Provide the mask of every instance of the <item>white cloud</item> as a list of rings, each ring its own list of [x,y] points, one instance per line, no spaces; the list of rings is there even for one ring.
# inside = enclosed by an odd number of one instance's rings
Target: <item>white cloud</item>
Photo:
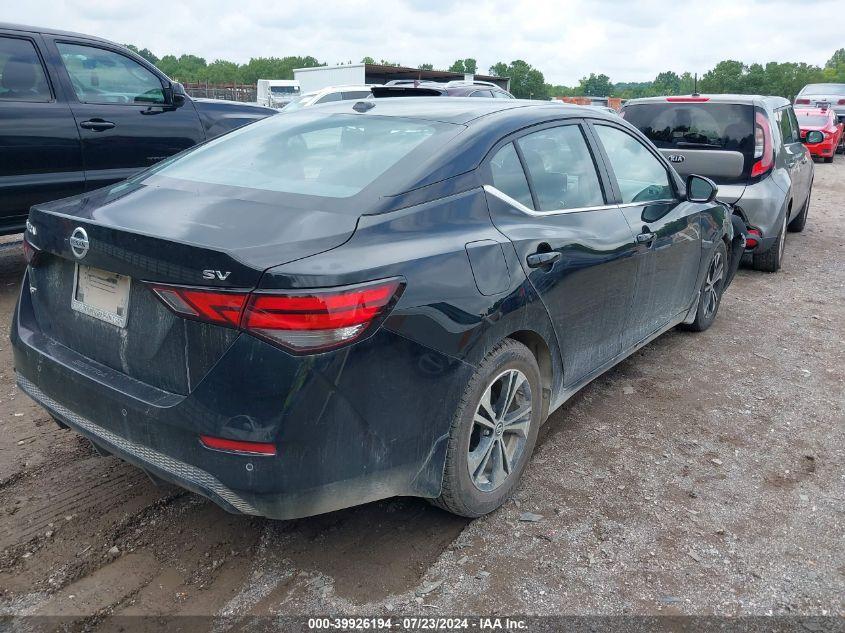
[[[451,2],[447,0],[349,0],[343,2],[232,0],[30,0],[5,6],[2,20],[87,33],[152,49],[157,55],[195,53],[210,61],[220,58],[243,62],[254,56],[312,55],[325,62],[356,61],[367,55],[413,66],[426,62],[445,68],[458,58],[475,57],[482,71],[497,61],[525,60],[542,71],[549,82],[572,85],[589,72],[603,72],[616,81],[650,80],[661,70],[704,72],[725,58],[747,62],[798,61],[821,65],[842,45],[841,0],[788,1],[780,0],[475,0],[471,2]]]

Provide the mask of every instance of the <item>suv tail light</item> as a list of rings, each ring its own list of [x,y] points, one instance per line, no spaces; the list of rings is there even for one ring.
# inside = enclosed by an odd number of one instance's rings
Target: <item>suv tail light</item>
[[[837,105],[845,105],[845,99],[839,99],[837,103]]]
[[[794,102],[797,104],[805,105],[806,104],[810,104],[810,100],[805,98],[799,98]]]
[[[383,320],[398,299],[404,286],[398,278],[349,286],[324,289],[281,291],[229,291],[213,289],[152,284],[151,288],[167,307],[180,316],[240,329],[297,353],[326,351],[357,340]]]
[[[41,250],[34,246],[29,240],[25,233],[22,244],[24,257],[28,265],[35,266],[41,253]]]
[[[762,176],[772,169],[773,163],[773,148],[771,130],[767,116],[763,112],[759,110],[755,112],[755,141],[754,162],[751,172],[752,177]]]

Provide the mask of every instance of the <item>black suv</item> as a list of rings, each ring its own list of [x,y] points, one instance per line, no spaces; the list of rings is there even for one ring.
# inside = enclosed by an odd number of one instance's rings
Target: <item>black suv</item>
[[[513,95],[491,82],[479,81],[452,81],[443,83],[431,81],[403,80],[393,80],[382,86],[374,86],[372,90],[374,97],[413,96],[438,96],[491,98],[514,99]]]
[[[88,35],[0,23],[0,235],[22,231],[31,205],[92,190],[123,179],[167,157],[203,141],[279,111],[247,104],[189,98],[180,84],[171,81],[154,66],[122,46]]]

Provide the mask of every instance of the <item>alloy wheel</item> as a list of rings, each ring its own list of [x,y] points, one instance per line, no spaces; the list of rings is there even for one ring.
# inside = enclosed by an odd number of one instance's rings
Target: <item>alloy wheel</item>
[[[719,294],[724,274],[724,260],[721,252],[717,251],[708,270],[703,290],[704,312],[704,318],[709,319],[717,309],[719,298]]]
[[[511,368],[495,377],[485,390],[475,412],[468,445],[467,462],[470,477],[475,487],[484,492],[490,492],[502,485],[516,468],[523,454],[529,433],[532,416],[532,395],[529,381],[522,371]]]

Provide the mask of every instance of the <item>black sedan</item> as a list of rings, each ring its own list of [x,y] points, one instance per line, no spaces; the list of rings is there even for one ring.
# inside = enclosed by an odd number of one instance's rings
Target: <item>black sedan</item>
[[[11,330],[18,384],[62,425],[154,475],[206,496],[230,511],[285,519],[315,514],[397,495],[420,495],[461,516],[480,516],[504,503],[530,458],[540,424],[577,390],[665,331],[679,325],[699,331],[711,326],[743,246],[711,182],[693,175],[684,183],[651,143],[620,118],[587,108],[511,100],[406,98],[337,103],[265,119],[178,155],[120,184],[32,209],[24,241],[29,262]]]

